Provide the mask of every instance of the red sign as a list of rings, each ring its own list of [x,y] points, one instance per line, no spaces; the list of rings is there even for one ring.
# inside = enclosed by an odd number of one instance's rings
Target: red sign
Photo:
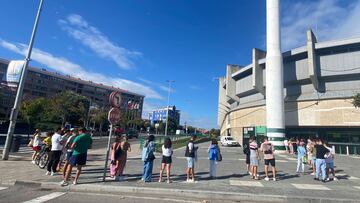
[[[114,92],[111,93],[109,97],[109,101],[111,106],[116,108],[120,108],[121,102],[121,96],[119,92],[114,91]]]
[[[108,114],[108,119],[109,121],[112,125],[118,123],[120,120],[120,110],[117,108],[111,108]]]

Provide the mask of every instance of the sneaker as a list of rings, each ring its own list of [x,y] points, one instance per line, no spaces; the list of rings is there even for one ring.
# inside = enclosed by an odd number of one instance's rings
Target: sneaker
[[[46,175],[50,175],[51,174],[48,170],[45,174]]]
[[[327,178],[326,181],[330,181],[330,178]]]
[[[276,181],[276,178],[273,178],[273,181]]]
[[[60,184],[62,186],[68,186],[69,185],[68,182],[63,180]]]
[[[252,173],[250,172],[248,172],[251,177],[252,175]]]
[[[51,172],[51,174],[49,175],[54,176],[58,174],[55,172]]]
[[[188,184],[191,180],[192,179],[187,179],[186,181]]]
[[[173,182],[171,180],[167,180],[168,185],[169,184]]]
[[[311,173],[310,175],[315,175],[315,173]]]
[[[74,180],[73,183],[73,185],[77,185],[78,184],[77,180]]]
[[[266,181],[269,181],[269,178],[267,177],[266,176],[264,180]]]
[[[336,177],[333,178],[334,181],[338,181],[338,178]]]
[[[320,180],[324,183],[326,183],[326,181],[324,180]]]
[[[32,164],[36,164],[35,160],[32,160],[31,162]]]
[[[314,178],[314,180],[319,181],[319,178]]]
[[[162,181],[160,178],[158,182],[161,183]]]

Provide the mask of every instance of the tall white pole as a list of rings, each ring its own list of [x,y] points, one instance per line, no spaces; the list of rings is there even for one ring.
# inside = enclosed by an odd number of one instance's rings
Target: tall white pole
[[[166,121],[165,132],[165,136],[167,136],[168,126],[168,122],[169,118],[168,120],[169,112],[169,103],[170,97],[171,87],[171,83],[175,81],[169,80],[167,80],[168,84],[168,98],[167,105],[166,109],[167,107],[166,116]]]
[[[29,44],[28,51],[26,56],[25,61],[20,78],[14,105],[11,111],[10,118],[10,122],[9,126],[6,140],[2,156],[2,160],[8,160],[9,152],[15,128],[17,118],[20,104],[22,99],[23,90],[27,73],[27,67],[30,60],[33,45],[38,25],[43,4],[43,0],[40,0],[40,2],[37,13]]]
[[[269,139],[274,145],[276,149],[281,150],[285,150],[283,141],[285,136],[284,94],[283,91],[284,86],[283,75],[283,61],[281,51],[281,46],[280,17],[280,0],[266,0],[266,9],[267,41],[266,70],[266,111],[267,131],[267,135]]]

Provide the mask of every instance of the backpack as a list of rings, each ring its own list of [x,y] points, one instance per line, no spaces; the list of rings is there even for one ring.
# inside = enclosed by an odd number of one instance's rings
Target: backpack
[[[209,159],[212,160],[218,160],[219,156],[219,151],[217,146],[210,146],[209,155]]]

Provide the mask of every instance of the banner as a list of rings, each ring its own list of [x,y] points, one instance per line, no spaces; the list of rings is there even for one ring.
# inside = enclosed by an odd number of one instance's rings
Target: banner
[[[19,83],[21,75],[22,69],[23,71],[24,61],[22,60],[18,60],[16,61],[10,61],[10,62],[7,69],[6,77],[6,81],[12,83]]]

